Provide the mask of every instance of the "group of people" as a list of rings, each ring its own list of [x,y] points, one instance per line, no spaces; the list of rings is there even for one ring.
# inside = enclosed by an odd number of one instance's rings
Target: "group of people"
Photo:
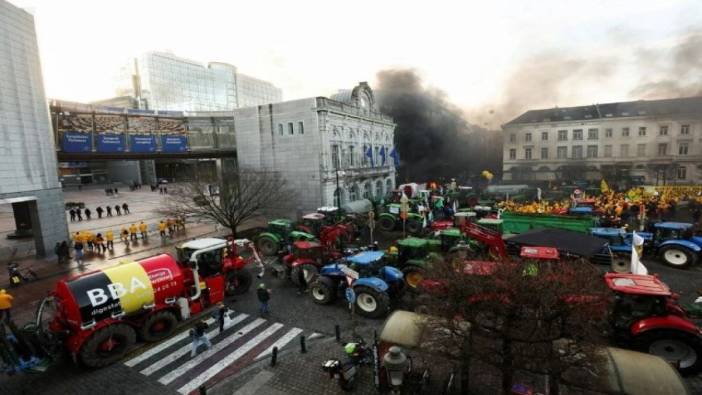
[[[154,192],[158,189],[160,194],[166,194],[168,193],[167,188],[167,186],[163,185],[152,184],[151,187],[151,191]]]
[[[88,208],[83,209],[79,208],[72,208],[69,210],[70,220],[72,222],[79,221],[83,221],[83,213],[85,216],[86,220],[90,220],[92,215],[92,211]],[[106,205],[104,210],[100,205],[95,210],[99,219],[103,218],[103,213],[106,213],[106,217],[111,217],[114,215],[112,213],[113,207],[109,205]],[[128,204],[126,202],[121,205],[114,205],[114,211],[116,215],[121,216],[123,211],[125,215],[130,213]]]
[[[108,250],[113,251],[114,247],[114,234],[112,230],[107,230],[104,235],[100,233],[95,234],[89,231],[79,231],[74,234],[73,239],[73,245],[76,263],[82,264],[83,262],[84,255],[86,251],[91,253],[95,252],[99,254],[105,254]],[[67,245],[64,250],[63,243],[58,247],[61,247],[63,255],[61,255],[65,260],[69,259],[67,249]],[[58,262],[62,262],[61,257]]]

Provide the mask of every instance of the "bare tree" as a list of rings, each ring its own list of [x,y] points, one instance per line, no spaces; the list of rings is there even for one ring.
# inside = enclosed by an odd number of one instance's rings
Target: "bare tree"
[[[287,185],[284,179],[276,172],[240,169],[229,177],[219,188],[218,193],[210,190],[210,185],[199,180],[187,182],[171,194],[167,204],[163,211],[171,215],[181,216],[186,215],[192,215],[210,219],[230,230],[233,237],[237,237],[237,230],[245,222],[253,219],[269,211],[283,211],[294,204],[295,197],[293,192]]]

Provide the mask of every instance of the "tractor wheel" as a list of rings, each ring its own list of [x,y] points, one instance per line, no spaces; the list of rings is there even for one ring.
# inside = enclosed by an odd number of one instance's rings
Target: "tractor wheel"
[[[638,347],[641,351],[658,356],[671,363],[678,364],[680,373],[684,375],[694,374],[698,372],[702,369],[702,341],[696,336],[681,331],[671,330],[655,330],[641,335],[635,340]]]
[[[125,324],[113,324],[98,330],[91,335],[82,346],[79,351],[79,357],[82,364],[90,368],[97,368],[109,365],[121,359],[135,342],[136,335],[133,329],[129,326]]]
[[[416,220],[408,220],[406,223],[406,229],[409,234],[414,235],[419,235],[422,231],[422,223]]]
[[[257,245],[258,249],[263,255],[270,256],[276,255],[279,249],[278,243],[274,240],[268,237],[262,237],[258,240]]]
[[[425,276],[425,270],[417,266],[408,266],[402,269],[406,286],[409,291],[414,293],[419,291],[418,288]]]
[[[324,305],[332,303],[336,299],[337,293],[337,286],[335,281],[327,277],[319,276],[310,286],[310,293],[314,302],[318,304]]]
[[[236,270],[228,272],[226,276],[225,291],[225,295],[230,296],[241,295],[247,292],[251,286],[253,279],[251,273],[247,269],[243,268],[243,269]]]
[[[662,248],[661,249],[659,254],[662,260],[666,265],[677,268],[685,268],[694,264],[696,260],[696,257],[693,252],[681,246],[670,245]]]
[[[355,304],[356,310],[361,316],[369,318],[380,318],[387,314],[390,308],[390,298],[386,293],[377,291],[371,288],[363,286],[359,286],[354,289],[356,296],[356,300]]]
[[[396,222],[393,218],[385,216],[380,218],[377,225],[380,230],[388,232],[394,230],[396,226]]]
[[[315,277],[318,275],[318,271],[317,267],[311,264],[305,264],[297,266],[292,268],[290,274],[290,278],[294,285],[299,286],[299,273],[301,270],[303,271],[305,280],[307,285],[311,284]]]
[[[148,316],[143,325],[139,330],[140,338],[147,342],[154,342],[162,340],[172,334],[177,325],[177,319],[174,313],[170,311],[160,311]]]

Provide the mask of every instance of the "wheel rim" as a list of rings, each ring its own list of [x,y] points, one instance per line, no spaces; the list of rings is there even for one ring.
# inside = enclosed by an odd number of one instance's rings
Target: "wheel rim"
[[[312,295],[314,299],[319,300],[324,300],[326,295],[325,294],[322,289],[318,287],[314,287],[311,292]]]
[[[413,288],[416,288],[420,283],[423,279],[423,275],[420,272],[416,271],[411,271],[413,272],[406,273],[405,277],[406,279],[407,285]]]
[[[682,251],[677,249],[669,249],[664,252],[664,258],[669,264],[677,266],[685,265],[688,259],[686,254]]]
[[[681,368],[687,368],[694,365],[698,356],[694,349],[684,342],[672,339],[666,339],[653,342],[649,347],[649,353],[655,355],[659,356],[670,362],[679,362]]]
[[[366,312],[374,312],[377,308],[377,303],[375,299],[371,294],[362,293],[357,296],[357,304],[359,308]]]

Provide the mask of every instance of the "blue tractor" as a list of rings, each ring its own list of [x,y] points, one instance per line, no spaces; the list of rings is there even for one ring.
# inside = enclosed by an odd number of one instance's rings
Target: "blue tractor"
[[[383,317],[390,311],[391,301],[399,298],[404,290],[403,272],[394,267],[385,265],[382,251],[365,251],[322,267],[317,278],[310,284],[310,292],[315,304],[331,304],[342,292],[350,304],[355,306],[355,311],[364,317],[375,318]]]

